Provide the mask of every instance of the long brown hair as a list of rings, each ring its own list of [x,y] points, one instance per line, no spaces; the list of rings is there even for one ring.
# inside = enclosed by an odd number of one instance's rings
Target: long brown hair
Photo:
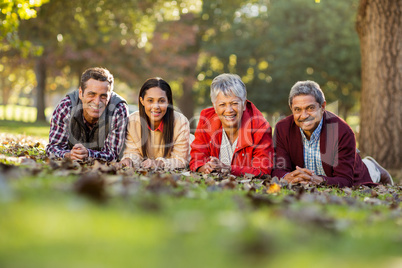
[[[139,106],[139,112],[141,124],[141,146],[143,157],[146,158],[147,156],[147,140],[150,134],[148,127],[150,125],[150,121],[145,111],[145,107],[141,104],[140,98],[144,99],[147,90],[155,87],[159,88],[165,92],[168,100],[168,105],[166,113],[163,117],[163,140],[165,145],[164,152],[164,156],[165,158],[169,156],[171,152],[173,145],[174,118],[174,114],[172,92],[170,85],[166,81],[158,77],[147,79],[141,88],[139,94],[138,104]]]

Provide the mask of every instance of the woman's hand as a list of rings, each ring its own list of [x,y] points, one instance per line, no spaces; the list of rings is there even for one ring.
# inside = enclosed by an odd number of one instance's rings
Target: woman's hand
[[[231,166],[226,164],[225,164],[218,159],[219,158],[214,157],[210,157],[210,161],[208,162],[210,162],[212,167],[216,170],[220,170],[225,169],[230,171],[231,170]]]
[[[156,160],[154,160],[154,166],[152,167],[157,168],[164,168],[165,166],[165,164],[162,160],[158,159]]]
[[[133,167],[133,162],[130,158],[126,158],[121,161],[115,164],[115,167],[118,169],[120,169],[124,167]]]
[[[207,174],[211,173],[213,170],[213,169],[210,165],[208,161],[207,163],[200,167],[200,169],[199,167],[197,171],[202,173]]]
[[[141,164],[141,167],[149,169],[147,168],[164,168],[164,162],[161,160],[157,160],[148,159],[144,160]]]
[[[223,163],[218,158],[214,157],[210,157],[210,160],[204,165],[199,168],[198,171],[203,173],[208,174],[214,171],[216,171],[220,172],[223,170],[228,170],[230,173],[231,169],[231,166]]]
[[[148,159],[144,160],[141,164],[141,167],[146,168],[152,168],[154,165],[154,160],[150,159]]]

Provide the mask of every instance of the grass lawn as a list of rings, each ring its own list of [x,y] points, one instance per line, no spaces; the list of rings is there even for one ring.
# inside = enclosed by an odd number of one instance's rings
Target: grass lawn
[[[345,189],[288,185],[275,179],[235,178],[215,174],[204,176],[184,170],[169,173],[149,170],[124,170],[116,171],[113,167],[96,162],[88,162],[81,164],[48,160],[43,153],[44,144],[33,146],[31,140],[16,138],[0,145],[0,267],[207,267],[351,267],[355,268],[380,267],[393,268],[402,266],[402,185],[387,187]],[[23,150],[29,157],[18,157]]]
[[[15,121],[0,120],[0,133],[6,133],[18,135],[25,135],[32,136],[44,139],[48,139],[49,135],[49,131],[50,127],[49,123],[44,122],[40,123],[31,123],[27,122]]]
[[[200,183],[185,183],[185,177],[179,179],[184,187],[161,186],[159,193],[148,190],[149,182],[139,175],[135,175],[130,186],[123,186],[119,178],[112,178],[116,181],[107,187],[110,197],[106,203],[98,203],[76,194],[72,188],[78,176],[49,175],[47,170],[36,176],[24,176],[17,179],[7,179],[7,186],[2,185],[3,196],[0,208],[2,216],[0,220],[0,267],[197,267],[398,267],[402,264],[401,207],[390,209],[388,205],[370,205],[363,202],[364,195],[356,190],[357,200],[354,205],[330,203],[307,198],[288,203],[282,200],[295,192],[284,189],[276,195],[260,194],[273,202],[255,206],[243,188],[225,189],[218,187],[214,189]],[[342,196],[344,192],[335,189],[331,194]],[[185,195],[179,195],[185,189]]]

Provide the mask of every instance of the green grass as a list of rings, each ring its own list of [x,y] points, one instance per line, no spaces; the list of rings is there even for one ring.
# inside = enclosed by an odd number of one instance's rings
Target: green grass
[[[193,184],[188,195],[180,197],[171,193],[152,194],[144,188],[147,184],[132,186],[132,194],[122,195],[120,183],[108,188],[110,200],[102,205],[74,193],[72,189],[76,176],[60,176],[43,171],[36,176],[24,176],[18,179],[9,179],[6,191],[10,194],[0,200],[0,267],[232,267],[391,267],[394,262],[401,264],[402,238],[400,233],[402,222],[400,210],[391,210],[383,206],[366,206],[326,205],[300,201],[287,205],[281,204],[254,208],[246,196],[246,192],[238,189],[230,190],[209,191],[206,186]],[[287,218],[284,213],[314,211],[321,215],[335,218],[339,226],[330,231],[313,222]],[[283,190],[280,194],[270,197],[273,201],[282,199],[290,193]]]
[[[33,123],[36,121],[37,115],[37,111],[36,107],[20,105],[8,104],[10,105],[0,105],[0,120],[16,121],[23,122],[28,122]],[[46,116],[50,116],[53,111],[52,108],[48,107],[45,111]]]
[[[2,133],[6,133],[20,135],[25,135],[46,139],[48,139],[49,135],[49,131],[50,127],[49,123],[44,122],[40,123],[34,123],[15,121],[0,120],[0,132]]]
[[[363,201],[372,193],[354,189],[351,196],[356,202],[351,204],[331,202],[323,197],[342,197],[347,194],[340,189],[331,189],[324,195],[325,188],[303,193],[305,198],[296,199],[297,191],[283,188],[276,194],[267,194],[264,187],[257,187],[257,194],[271,201],[255,206],[240,183],[233,189],[224,189],[220,186],[210,187],[204,179],[180,177],[177,189],[171,185],[164,185],[156,192],[149,189],[151,175],[143,175],[126,173],[101,175],[109,182],[106,191],[109,198],[102,204],[74,192],[74,185],[81,175],[76,175],[72,169],[53,169],[43,160],[16,167],[9,165],[12,161],[1,159],[0,170],[0,267],[12,268],[27,267],[146,267],[202,268],[207,267],[231,268],[244,267],[351,267],[355,268],[400,267],[402,263],[402,206],[400,202],[391,208],[389,204],[371,205]],[[32,141],[16,139],[0,146],[0,154],[14,157],[25,150],[31,155],[44,156],[44,143],[37,147],[29,147]],[[36,134],[42,129],[48,129],[47,125],[35,126],[9,122],[0,122],[0,132],[8,128],[13,133],[23,132],[27,134],[30,127],[34,128]],[[394,194],[378,192],[377,200],[386,200],[391,197],[398,201],[402,196],[402,189],[395,188]],[[123,180],[130,180],[132,184],[124,185]],[[16,142],[23,147],[15,147]]]

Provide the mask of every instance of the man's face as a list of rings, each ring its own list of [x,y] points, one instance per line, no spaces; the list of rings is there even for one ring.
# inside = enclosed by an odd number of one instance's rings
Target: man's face
[[[220,92],[216,98],[214,105],[215,111],[222,123],[222,125],[225,130],[230,129],[238,129],[240,126],[243,113],[245,109],[245,103],[241,101],[240,97],[234,96],[226,96]]]
[[[321,120],[326,106],[326,101],[321,105],[317,102],[314,96],[310,95],[299,95],[294,97],[292,102],[292,106],[291,108],[296,125],[302,129],[307,138],[311,138],[310,137],[314,131],[318,126]]]
[[[83,93],[81,87],[79,90],[79,97],[82,102],[83,106],[83,114],[86,121],[91,124],[95,124],[98,120],[104,111],[110,99],[112,91],[110,89],[110,84],[106,81],[100,81],[92,79],[89,79],[86,83],[87,86]]]

